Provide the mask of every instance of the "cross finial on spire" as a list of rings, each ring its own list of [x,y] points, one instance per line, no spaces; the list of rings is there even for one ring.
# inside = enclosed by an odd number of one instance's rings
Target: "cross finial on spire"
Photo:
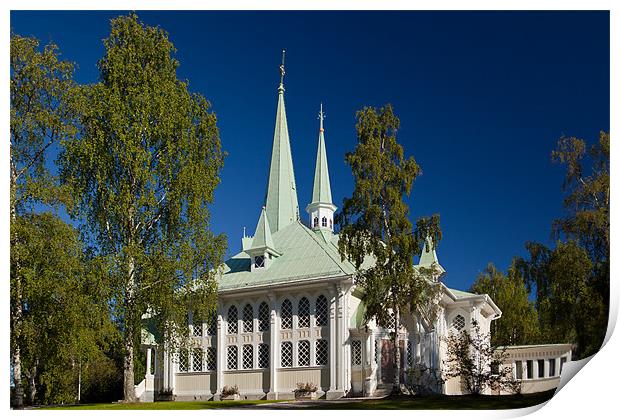
[[[284,67],[285,59],[285,51],[283,48],[282,53],[282,61],[280,67],[279,66],[280,72],[280,77],[281,75],[280,82],[280,88],[283,88],[283,83],[285,72],[285,65]]]
[[[323,125],[323,121],[325,117],[325,115],[323,112],[322,102],[321,101],[320,107],[320,111],[318,115],[318,119],[320,120],[320,130],[321,132],[324,131]]]

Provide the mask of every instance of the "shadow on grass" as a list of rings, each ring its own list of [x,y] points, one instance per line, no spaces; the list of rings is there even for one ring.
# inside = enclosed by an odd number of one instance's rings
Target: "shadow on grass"
[[[246,408],[261,404],[272,403],[278,401],[256,400],[238,400],[236,401],[233,400],[229,401],[202,401],[176,402],[132,403],[117,403],[95,404],[85,404],[48,407],[44,409],[61,410],[196,410],[207,409],[230,408]]]

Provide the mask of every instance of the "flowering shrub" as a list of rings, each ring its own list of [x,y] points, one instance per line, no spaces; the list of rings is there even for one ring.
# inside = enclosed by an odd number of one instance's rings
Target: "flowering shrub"
[[[224,386],[221,392],[221,396],[224,397],[230,396],[232,395],[239,394],[238,386],[236,385],[235,385],[231,387],[227,386]]]

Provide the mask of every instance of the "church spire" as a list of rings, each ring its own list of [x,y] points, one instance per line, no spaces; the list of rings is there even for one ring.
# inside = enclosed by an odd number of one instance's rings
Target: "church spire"
[[[313,229],[326,229],[333,232],[333,215],[336,208],[332,202],[331,191],[325,143],[323,123],[325,116],[321,103],[318,120],[320,121],[319,128],[318,144],[313,189],[312,202],[308,205],[306,209],[310,217],[310,224]]]
[[[276,118],[268,183],[265,201],[266,213],[271,231],[274,233],[291,223],[299,219],[299,212],[289,135],[284,100],[284,80],[285,70],[284,65],[285,51],[282,50],[282,62],[280,66],[280,83],[278,89],[278,100]]]

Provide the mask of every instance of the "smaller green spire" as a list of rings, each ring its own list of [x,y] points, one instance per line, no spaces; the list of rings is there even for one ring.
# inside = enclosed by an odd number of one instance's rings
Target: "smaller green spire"
[[[321,102],[319,116],[320,123],[318,144],[314,179],[312,203],[319,203],[332,204],[332,200],[327,158],[324,135],[323,121],[325,116]]]
[[[266,215],[266,208],[263,206],[252,242],[250,250],[265,249],[269,249],[274,250],[275,248],[270,229],[268,219]]]

